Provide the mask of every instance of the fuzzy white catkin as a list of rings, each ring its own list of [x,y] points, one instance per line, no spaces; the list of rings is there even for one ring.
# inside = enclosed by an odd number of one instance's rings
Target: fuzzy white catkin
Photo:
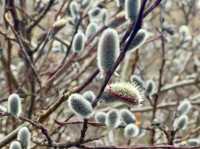
[[[85,36],[82,32],[78,32],[78,34],[77,32],[73,40],[72,47],[72,51],[76,53],[78,53],[83,50],[85,46],[85,42],[86,40]]]
[[[132,75],[131,78],[131,82],[135,84],[141,88],[143,89],[144,87],[144,81],[141,79],[142,78],[136,75]]]
[[[125,15],[126,19],[131,20],[129,21],[134,21],[136,20],[140,10],[141,4],[141,0],[125,0]]]
[[[142,29],[140,29],[132,41],[130,45],[128,50],[130,50],[130,52],[135,50],[136,49],[137,49],[143,45],[146,41],[149,36],[149,34],[146,30]]]
[[[177,109],[179,115],[181,115],[188,114],[190,111],[192,107],[192,106],[189,100],[185,100],[181,102],[180,103],[180,104]]]
[[[126,124],[135,123],[136,121],[135,115],[132,113],[127,109],[124,109],[120,110],[120,116],[122,121]]]
[[[17,141],[13,141],[10,146],[9,149],[22,149],[21,144]]]
[[[96,8],[92,8],[88,13],[90,22],[96,23],[100,23],[101,19],[101,9],[98,7],[94,7]]]
[[[127,125],[124,129],[124,135],[126,138],[130,138],[138,136],[140,131],[139,132],[139,128],[134,124],[131,124]]]
[[[155,93],[156,89],[156,85],[154,81],[152,80],[148,80],[146,83],[146,94],[149,95],[153,95],[151,94]]]
[[[21,99],[18,94],[12,93],[14,94],[11,94],[8,98],[8,112],[14,116],[18,117],[21,113],[21,108],[22,110],[21,105]]]
[[[175,119],[173,126],[175,130],[185,130],[187,127],[188,121],[188,117],[185,115],[183,115]]]
[[[106,120],[105,122],[108,127],[113,128],[117,128],[119,125],[121,121],[120,120],[120,115],[118,111],[119,110],[114,109],[112,110],[107,113]]]
[[[20,128],[20,130],[18,132],[17,136],[17,140],[21,142],[22,146],[27,149],[31,148],[30,147],[31,134],[28,128],[27,127],[24,127]]]
[[[97,31],[98,28],[96,23],[91,23],[87,26],[86,30],[85,35],[86,33],[86,37],[87,39],[94,35]]]
[[[103,24],[107,25],[108,19],[108,11],[106,9],[102,9],[101,12],[101,19],[103,23]]]
[[[100,112],[96,112],[95,117],[95,121],[99,123],[105,124],[106,117],[106,113],[104,112],[98,111]]]
[[[99,68],[101,72],[107,72],[111,69],[119,54],[120,46],[118,33],[113,29],[109,28],[103,32],[101,36],[98,44],[97,59],[97,63]]]
[[[104,101],[108,102],[121,101],[125,103],[132,104],[141,104],[144,100],[144,96],[143,92],[140,87],[139,88],[136,84],[127,82],[115,82],[117,83],[112,83],[107,87],[106,88],[103,94],[102,95],[102,99],[103,97]],[[123,99],[122,97],[128,97],[127,99]],[[116,94],[119,96],[115,96],[115,94]],[[112,93],[116,93],[114,94]]]
[[[82,8],[86,8],[89,7],[91,0],[82,0],[81,2],[81,6]]]
[[[69,108],[77,115],[82,118],[87,118],[91,117],[93,113],[93,109],[91,103],[85,99],[82,95],[78,94],[73,94],[69,97],[68,104]]]
[[[86,90],[83,94],[83,97],[91,103],[93,102],[96,97],[93,91],[89,90],[87,92]]]
[[[188,145],[193,146],[199,146],[200,144],[200,138],[192,138],[188,140],[187,143]]]
[[[78,2],[72,1],[70,4],[70,8],[69,6],[70,9],[70,13],[73,18],[75,18],[79,16],[79,7],[77,3]]]

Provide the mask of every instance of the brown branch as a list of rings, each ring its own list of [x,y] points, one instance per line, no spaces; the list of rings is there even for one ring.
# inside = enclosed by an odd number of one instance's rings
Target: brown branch
[[[37,73],[31,60],[27,52],[25,46],[24,48],[23,42],[18,34],[12,26],[13,25],[9,24],[11,29],[15,36],[17,41],[18,41],[18,43],[22,51],[23,52],[26,59],[29,64],[31,69],[32,69],[33,74],[34,74],[36,79],[40,86],[41,86],[41,82]]]
[[[152,120],[151,118],[152,122],[153,122],[156,117],[157,109],[158,102],[159,98],[159,94],[162,86],[163,76],[165,64],[165,42],[163,26],[163,18],[164,20],[162,13],[162,7],[160,7],[160,21],[161,31],[160,35],[161,33],[161,39],[160,37],[161,43],[161,65],[159,71],[158,87],[156,88],[158,88],[157,93],[155,96],[153,104],[153,109]],[[155,140],[155,134],[156,132],[154,128],[151,135],[151,144],[154,144]]]
[[[53,4],[55,0],[50,0],[46,8],[40,15],[41,16],[37,16],[39,17],[27,27],[27,32],[31,32],[34,27],[38,24],[39,24],[42,19],[43,19],[50,9]]]
[[[16,119],[22,120],[23,122],[27,122],[38,129],[40,129],[42,133],[43,134],[44,134],[48,142],[48,145],[51,145],[52,143],[51,137],[49,136],[48,131],[43,125],[39,123],[25,117],[21,116],[17,117],[13,117],[13,116],[6,112],[0,112],[0,115],[3,116],[10,116]],[[24,126],[27,124],[22,124],[22,126]],[[15,137],[15,135],[12,136]],[[19,129],[21,128],[20,126]],[[0,146],[1,148],[1,143]]]

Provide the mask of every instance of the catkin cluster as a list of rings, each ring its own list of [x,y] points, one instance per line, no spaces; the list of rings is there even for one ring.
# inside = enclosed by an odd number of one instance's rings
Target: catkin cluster
[[[140,132],[140,128],[136,125],[136,118],[134,114],[127,109],[123,109],[119,110],[115,109],[110,109],[112,110],[107,111],[107,113],[105,112],[99,111],[95,113],[95,118],[96,122],[106,125],[109,128],[114,129],[119,128],[123,128],[124,130],[124,136],[128,138],[130,138],[138,136]]]
[[[86,91],[83,95],[79,94],[73,94],[69,97],[68,101],[68,105],[71,110],[78,116],[81,118],[85,119],[86,118],[90,118],[93,114],[93,110],[92,103],[95,98],[95,94],[91,91]]]
[[[18,132],[17,137],[17,141],[13,141],[10,145],[10,149],[30,149],[31,145],[30,142],[31,144],[31,134],[28,128],[26,127],[21,127]]]
[[[192,107],[192,106],[189,100],[186,99],[182,101],[177,108],[177,111],[178,115],[176,119],[174,121],[173,126],[175,130],[183,130],[187,128],[188,123],[189,119],[187,115],[191,109]]]

